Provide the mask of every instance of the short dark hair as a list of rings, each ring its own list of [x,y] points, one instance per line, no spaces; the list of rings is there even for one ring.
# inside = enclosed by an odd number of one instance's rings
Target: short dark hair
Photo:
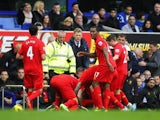
[[[156,1],[158,2],[155,2],[154,6],[156,4],[160,4],[160,1]]]
[[[115,11],[117,12],[117,8],[112,8],[111,7],[110,12]]]
[[[106,40],[109,41],[113,40],[116,41],[116,35],[112,34],[108,36]]]
[[[30,36],[37,35],[38,29],[36,25],[31,25],[29,28],[29,33],[32,35]]]
[[[4,72],[7,72],[8,76],[9,74],[9,73],[7,69],[2,69],[0,72],[1,75],[3,71]]]
[[[25,69],[22,67],[18,67],[17,70],[18,71],[21,69]]]
[[[53,6],[58,5],[60,5],[60,3],[56,2],[53,4]]]
[[[123,34],[118,34],[118,37],[125,37],[126,39],[126,35],[122,33]]]
[[[152,77],[158,76],[160,79],[160,75],[157,73],[156,73],[152,75],[154,76]]]
[[[77,2],[73,2],[72,4],[72,8],[73,6],[78,4],[79,6],[79,3]]]
[[[96,26],[91,26],[90,29],[93,28],[95,28],[98,33],[100,31],[98,27]]]
[[[155,41],[151,41],[150,44],[151,45],[155,46],[156,48],[158,46],[156,42]]]
[[[128,9],[126,8],[130,7],[132,8],[132,6],[128,4],[124,6],[124,9]]]
[[[130,15],[128,19],[128,20],[132,17],[136,18],[135,19],[137,18],[133,15]]]
[[[82,72],[86,69],[85,68],[80,66],[80,68],[79,66],[76,70],[76,73]]]

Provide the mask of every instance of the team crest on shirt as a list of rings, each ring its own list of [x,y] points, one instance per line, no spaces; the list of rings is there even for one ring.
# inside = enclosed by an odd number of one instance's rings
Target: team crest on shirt
[[[118,53],[120,52],[119,49],[115,49],[115,52]]]
[[[103,43],[100,41],[98,43],[99,46],[102,46]]]
[[[129,80],[129,85],[133,84],[132,83],[132,80]]]

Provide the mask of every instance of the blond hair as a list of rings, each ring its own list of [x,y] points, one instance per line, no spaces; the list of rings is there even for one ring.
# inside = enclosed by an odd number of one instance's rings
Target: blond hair
[[[40,9],[39,11],[39,7],[42,3],[44,6],[44,2],[42,1],[36,1],[33,8],[34,11],[38,11],[39,13]]]
[[[71,22],[73,26],[73,19],[70,17],[66,17],[64,20],[64,22]]]
[[[75,33],[78,32],[78,33],[83,31],[82,30],[81,28],[75,28],[73,32]]]

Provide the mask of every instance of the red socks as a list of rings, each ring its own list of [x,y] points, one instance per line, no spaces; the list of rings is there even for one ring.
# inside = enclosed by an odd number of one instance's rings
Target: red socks
[[[30,95],[29,97],[28,95],[29,100],[32,101],[33,100],[41,94],[41,91],[39,90],[35,90],[37,91],[33,91]]]
[[[94,102],[96,108],[97,106],[99,109],[103,108],[102,97],[101,92],[101,88],[98,86],[97,86],[93,88],[94,90],[94,96],[95,102],[94,100],[95,104]]]
[[[118,100],[119,101],[121,102],[121,94],[115,94],[115,96]]]
[[[68,101],[64,103],[68,108],[75,106],[78,106],[78,104],[77,100],[72,99],[68,100]]]
[[[95,93],[94,90],[91,92],[91,96],[93,101],[93,106],[98,106],[96,100],[94,93]]]
[[[61,99],[58,93],[56,93],[55,98],[55,102],[51,103],[58,106],[59,106]]]
[[[122,100],[125,105],[128,105],[129,102],[127,97],[126,96],[123,91],[120,92]]]
[[[110,95],[112,96],[110,96],[111,98],[111,102],[112,102],[116,105],[121,109],[125,108],[124,107],[124,105],[115,97],[113,91]]]
[[[111,94],[110,89],[105,89],[104,91],[104,95],[103,98],[104,96],[103,100],[103,104],[105,109],[109,109],[110,95]]]

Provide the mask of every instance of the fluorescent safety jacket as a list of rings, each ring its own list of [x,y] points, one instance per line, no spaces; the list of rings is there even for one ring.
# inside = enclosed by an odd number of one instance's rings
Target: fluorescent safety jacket
[[[76,71],[76,61],[73,51],[71,47],[68,43],[65,42],[61,43],[57,40],[54,41],[50,43],[46,46],[46,59],[47,60],[43,61],[43,72],[48,72],[49,70],[53,70],[54,72],[58,74],[62,74],[66,72],[73,73],[77,72]]]

